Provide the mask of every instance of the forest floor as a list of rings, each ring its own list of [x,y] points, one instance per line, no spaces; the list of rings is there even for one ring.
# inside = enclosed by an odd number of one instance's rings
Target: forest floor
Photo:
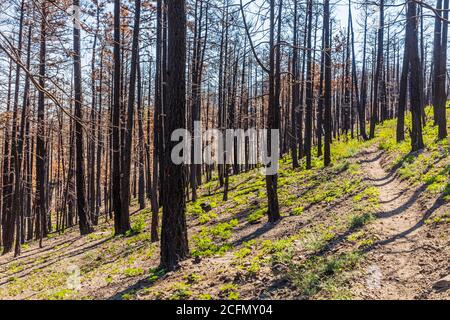
[[[258,168],[230,177],[229,201],[224,201],[217,180],[202,184],[199,201],[187,205],[187,218],[191,256],[174,273],[158,269],[159,245],[151,242],[149,234],[150,209],[134,210],[131,218],[133,230],[124,236],[114,236],[112,221],[102,221],[92,234],[81,238],[76,227],[69,229],[63,234],[52,233],[40,249],[36,241],[24,245],[22,256],[15,258],[10,254],[0,257],[0,299],[449,299],[450,293],[450,252],[450,178],[449,140],[435,142],[436,128],[428,125],[424,132],[427,148],[419,154],[409,154],[409,141],[399,144],[395,143],[395,121],[387,121],[378,129],[377,138],[368,142],[352,140],[335,142],[332,149],[334,166],[323,169],[321,157],[314,157],[313,170],[293,169],[290,158],[280,160],[279,183],[279,197],[282,219],[277,224],[268,224],[265,214],[267,206],[264,177]],[[212,210],[204,211],[206,203]],[[132,208],[137,206],[134,198]]]
[[[382,164],[383,152],[374,153],[374,158],[368,160],[364,166],[372,185],[377,187],[380,193],[380,207],[376,215],[376,220],[366,228],[378,239],[367,251],[363,265],[367,276],[354,281],[352,292],[358,297],[364,299],[423,299],[432,298],[441,299],[450,298],[450,288],[447,283],[442,285],[436,282],[450,274],[450,255],[448,226],[440,229],[438,225],[446,220],[448,205],[440,196],[431,196],[424,193],[426,185],[420,185],[413,188],[407,181],[402,181],[396,176],[395,171],[385,171]],[[435,220],[429,220],[433,214]]]

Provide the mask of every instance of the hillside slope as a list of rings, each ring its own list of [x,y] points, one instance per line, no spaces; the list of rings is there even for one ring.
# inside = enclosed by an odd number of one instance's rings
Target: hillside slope
[[[431,126],[425,129],[426,150],[419,154],[408,154],[409,143],[395,144],[395,121],[388,121],[379,128],[378,137],[368,143],[352,140],[333,143],[333,167],[323,169],[321,159],[315,157],[313,170],[292,169],[289,157],[282,160],[279,178],[279,196],[283,219],[277,224],[267,224],[264,176],[257,169],[230,177],[229,201],[222,201],[222,193],[216,180],[202,185],[198,202],[188,204],[188,222],[191,258],[183,262],[179,270],[169,273],[158,269],[159,251],[158,244],[151,243],[149,234],[150,210],[137,211],[132,216],[133,232],[117,238],[112,235],[112,221],[102,221],[93,234],[81,238],[76,227],[61,235],[53,234],[40,249],[37,243],[25,244],[22,256],[14,258],[10,255],[0,257],[0,299],[319,299],[349,299],[448,298],[450,290],[438,281],[449,274],[450,242],[448,227],[450,220],[449,141],[435,142],[436,128]],[[203,204],[208,204],[212,210],[205,212]]]

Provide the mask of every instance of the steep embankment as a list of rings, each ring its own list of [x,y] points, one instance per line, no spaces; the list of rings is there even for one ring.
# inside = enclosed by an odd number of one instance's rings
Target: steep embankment
[[[424,134],[428,148],[419,155],[407,155],[408,143],[396,144],[393,137],[394,121],[387,121],[379,131],[377,139],[365,143],[352,140],[333,144],[334,166],[323,169],[321,159],[315,158],[313,170],[293,169],[288,158],[282,160],[279,178],[279,198],[283,218],[278,224],[266,224],[266,201],[264,176],[256,169],[231,177],[229,200],[224,202],[216,180],[202,185],[199,202],[188,204],[188,225],[192,257],[183,262],[179,270],[169,273],[158,269],[159,245],[150,243],[149,234],[150,213],[148,209],[135,212],[132,217],[133,232],[124,237],[113,237],[111,222],[103,220],[94,233],[85,237],[79,237],[77,227],[45,240],[42,249],[35,243],[25,244],[22,257],[14,258],[10,255],[0,257],[0,298],[57,299],[279,299],[419,298],[446,298],[449,291],[432,285],[448,273],[449,254],[448,215],[449,174],[448,141],[438,143],[434,141],[435,128],[427,127]]]

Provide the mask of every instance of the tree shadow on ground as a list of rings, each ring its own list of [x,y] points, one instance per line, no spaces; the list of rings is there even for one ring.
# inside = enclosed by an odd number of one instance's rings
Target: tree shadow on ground
[[[146,278],[138,280],[135,284],[134,284],[130,286],[125,289],[115,293],[115,294],[109,297],[108,300],[122,300],[123,295],[135,292],[144,289],[152,287],[153,283],[155,282],[150,281]]]
[[[274,223],[265,223],[249,234],[237,239],[230,244],[234,247],[236,247],[241,245],[244,243],[257,238],[261,236],[269,231],[278,225],[281,221],[281,218],[280,220]]]
[[[365,249],[364,252],[370,251],[379,246],[387,245],[388,244],[394,242],[399,239],[405,237],[418,229],[424,225],[426,220],[430,218],[433,213],[447,202],[442,197],[438,197],[440,198],[436,199],[432,206],[426,211],[422,217],[415,225],[410,228],[399,233],[387,239],[378,241],[373,244]]]
[[[378,202],[381,204],[387,204],[392,202],[398,199],[403,196],[402,192],[398,192],[396,196],[388,200]]]
[[[408,199],[408,200],[398,207],[394,209],[387,211],[377,213],[376,216],[378,218],[387,218],[400,214],[414,205],[418,200],[421,194],[426,190],[427,186],[427,185],[424,184],[417,188],[414,192]]]
[[[55,252],[59,251],[65,248],[65,244],[69,246],[77,241],[82,237],[78,236],[74,238],[71,238],[51,244],[53,245],[42,248],[37,247],[26,251],[25,254],[23,254],[17,257],[15,257],[2,263],[0,263],[0,267],[20,261],[27,259],[25,258],[30,258],[38,256],[48,251],[49,251],[53,250],[52,253]],[[33,262],[32,260],[30,261],[23,263],[25,264],[29,264]],[[55,250],[54,249],[55,247],[59,247],[59,248]]]
[[[384,153],[385,152],[381,152],[378,150],[374,151],[372,151],[363,153],[363,155],[376,154],[373,158],[365,159],[361,159],[357,161],[360,164],[367,163],[371,163],[381,159]]]
[[[103,239],[87,246],[82,246],[75,250],[70,251],[64,254],[48,259],[41,263],[34,263],[37,262],[33,260],[24,264],[29,266],[25,272],[21,272],[15,273],[15,279],[20,279],[25,277],[37,270],[41,270],[48,267],[53,265],[65,259],[69,259],[85,253],[96,248],[100,246],[107,241],[111,240],[111,237]],[[0,286],[7,284],[10,281],[7,279],[0,282]]]

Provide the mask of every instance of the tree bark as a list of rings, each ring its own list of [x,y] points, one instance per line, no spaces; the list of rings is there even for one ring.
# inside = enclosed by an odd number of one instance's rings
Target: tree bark
[[[75,99],[74,104],[75,128],[76,161],[76,182],[77,204],[77,209],[79,220],[80,233],[83,235],[89,234],[93,231],[88,210],[87,211],[85,192],[85,184],[84,153],[83,132],[82,95],[82,83],[80,49],[80,28],[74,25],[73,31],[74,51],[73,59],[74,61],[74,95]],[[74,7],[79,7],[79,0],[74,0],[73,3]]]
[[[380,6],[379,19],[378,36],[376,68],[375,73],[373,88],[373,100],[371,114],[370,127],[370,131],[369,138],[373,139],[375,135],[375,127],[379,120],[379,116],[378,112],[379,102],[380,97],[378,96],[380,81],[383,65],[383,60],[384,26],[384,0],[380,0],[379,8]]]
[[[418,48],[417,13],[417,6],[415,1],[408,1],[407,19],[407,23],[405,35],[406,43],[407,47],[411,74],[410,79],[410,102],[412,114],[411,145],[413,152],[418,151],[424,148],[422,133],[422,123],[421,106],[420,93],[421,89],[420,87],[421,69]]]
[[[324,165],[326,166],[330,165],[331,161],[331,142],[332,138],[331,115],[331,62],[330,31],[330,13],[329,0],[324,0],[324,16],[323,20],[324,28],[324,52],[325,56],[324,63],[325,72],[324,77],[324,132]]]
[[[186,23],[185,0],[167,0],[168,32],[168,49],[167,58],[168,62],[167,79],[167,99],[165,105],[165,112],[170,116],[164,117],[165,130],[164,134],[166,146],[163,155],[164,180],[162,186],[162,199],[163,211],[161,237],[161,266],[168,272],[178,267],[180,261],[186,258],[189,253],[185,212],[186,207],[184,191],[186,183],[185,178],[185,166],[181,164],[173,164],[171,157],[171,151],[176,144],[171,138],[172,131],[186,126],[186,102],[185,96],[186,86],[185,82],[186,46]]]

